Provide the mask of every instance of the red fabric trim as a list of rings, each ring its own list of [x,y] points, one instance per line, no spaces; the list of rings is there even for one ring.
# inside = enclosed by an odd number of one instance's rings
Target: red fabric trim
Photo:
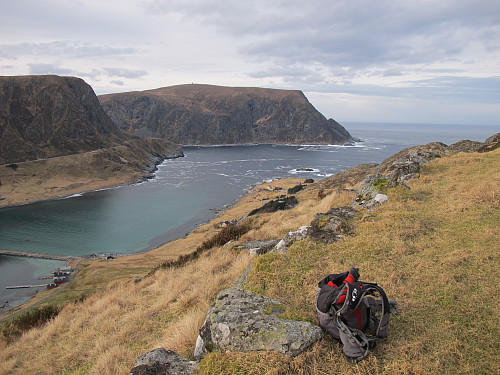
[[[363,330],[362,323],[363,325],[361,312],[359,305],[354,311],[355,316],[357,320],[359,328],[359,330]]]

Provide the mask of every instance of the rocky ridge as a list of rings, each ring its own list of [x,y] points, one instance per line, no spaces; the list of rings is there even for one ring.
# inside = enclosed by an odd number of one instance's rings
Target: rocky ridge
[[[40,159],[91,151],[112,146],[124,141],[125,137],[117,126],[111,120],[103,110],[92,88],[81,79],[73,77],[48,76],[38,76],[0,77],[0,164]]]
[[[264,143],[293,144],[313,143],[318,144],[342,144],[351,142],[352,138],[348,131],[332,119],[327,119],[313,107],[301,91],[257,88],[229,87],[195,84],[187,84],[137,92],[103,95],[99,99],[104,109],[112,120],[123,130],[140,137],[153,137],[164,138],[183,145],[208,145]]]
[[[252,294],[244,289],[244,284],[250,269],[232,287],[219,293],[208,313],[199,335],[194,354],[195,362],[189,361],[175,353],[179,365],[188,364],[180,370],[174,370],[170,359],[161,359],[145,365],[138,360],[130,375],[145,374],[151,375],[162,374],[190,374],[196,371],[198,362],[205,354],[214,350],[256,351],[263,350],[272,350],[293,356],[300,353],[322,337],[323,333],[318,327],[308,323],[284,319],[279,317],[286,309],[286,304],[281,301]],[[439,143],[432,143],[403,150],[379,164],[370,164],[354,167],[320,182],[319,187],[328,187],[333,190],[343,189],[348,184],[362,183],[350,207],[333,208],[326,213],[317,215],[309,225],[290,232],[282,240],[264,241],[254,241],[238,246],[239,250],[245,248],[255,254],[260,255],[269,252],[286,252],[293,243],[309,238],[314,241],[320,240],[329,243],[341,240],[343,236],[351,231],[353,223],[357,220],[362,220],[359,209],[363,207],[373,209],[387,201],[387,190],[399,185],[406,186],[406,182],[419,176],[419,171],[422,165],[437,157],[443,157],[459,152],[487,152],[500,146],[500,133],[471,148],[471,143],[462,141],[450,146]],[[152,355],[159,350],[164,351],[166,349],[155,349],[145,355]],[[374,189],[368,195],[367,185]],[[377,195],[385,195],[384,199],[376,199]],[[360,202],[360,195],[365,198]],[[374,183],[381,180],[386,181]]]
[[[149,177],[159,163],[165,159],[183,156],[182,147],[164,139],[135,137],[124,133],[115,125],[102,108],[92,88],[80,78],[47,75],[41,76],[0,77],[0,206],[21,204],[129,183]]]

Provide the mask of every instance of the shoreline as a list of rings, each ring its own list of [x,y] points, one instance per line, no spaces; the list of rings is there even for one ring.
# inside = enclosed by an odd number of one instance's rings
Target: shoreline
[[[243,192],[234,202],[227,204],[210,219],[198,225],[184,234],[181,234],[176,238],[159,245],[152,248],[131,253],[98,254],[79,256],[60,256],[69,258],[73,261],[78,261],[79,264],[83,261],[96,267],[103,264],[113,264],[107,262],[134,262],[143,257],[150,258],[152,262],[162,254],[169,259],[176,259],[183,254],[179,249],[179,244],[185,242],[194,241],[197,245],[199,241],[198,237],[212,234],[216,232],[218,223],[222,221],[240,220],[249,212],[254,208],[259,207],[263,204],[263,199],[274,199],[279,195],[283,194],[283,191],[270,191],[264,188],[269,182],[263,181],[247,188]],[[17,309],[23,310],[35,306],[40,302],[32,302],[37,297],[38,293],[25,302],[8,310],[4,311],[0,314],[0,320],[6,319],[2,314],[7,314]],[[279,181],[284,186],[284,190],[289,187],[294,186],[298,178],[291,177],[284,179],[272,180]],[[189,249],[189,245],[181,245],[183,251],[188,253],[194,249]],[[29,252],[19,251],[17,256],[23,257],[22,253],[29,254]],[[106,255],[113,255],[114,259],[106,259]],[[44,297],[44,301],[53,296]],[[252,207],[248,208],[249,203]]]
[[[86,175],[68,178],[64,173],[46,177],[40,180],[38,174],[42,174],[48,170],[58,168],[50,164],[53,160],[75,157],[82,159],[97,151],[93,151],[83,154],[68,155],[55,158],[45,159],[22,162],[28,166],[24,174],[16,175],[17,170],[7,172],[3,177],[7,179],[12,178],[17,180],[11,188],[12,190],[4,192],[2,197],[1,189],[9,184],[0,185],[0,209],[17,207],[52,200],[66,199],[74,195],[79,195],[104,190],[108,190],[144,182],[153,178],[160,164],[169,159],[184,157],[181,147],[181,153],[167,155],[163,157],[151,155],[145,159],[145,167],[139,170],[122,170],[108,176],[104,174],[96,175]],[[18,185],[30,185],[31,190],[24,191],[20,189],[16,190]],[[75,163],[73,159],[69,159],[69,165],[79,169],[79,163]],[[38,169],[38,162],[45,167]],[[46,186],[42,189],[43,185],[48,183],[52,185]],[[13,201],[4,205],[3,201]],[[54,193],[55,188],[61,190]],[[52,186],[58,183],[62,186]],[[32,177],[26,177],[31,173]],[[32,191],[36,189],[40,191]]]

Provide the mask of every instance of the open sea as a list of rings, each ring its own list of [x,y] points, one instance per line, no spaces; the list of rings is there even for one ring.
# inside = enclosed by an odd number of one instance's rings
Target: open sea
[[[215,147],[184,147],[185,157],[166,161],[159,166],[154,178],[141,183],[21,206],[0,209],[0,249],[4,249],[67,255],[86,255],[98,253],[133,253],[150,249],[180,237],[214,217],[217,211],[233,203],[251,187],[262,182],[281,178],[296,177],[298,181],[307,178],[320,179],[361,163],[379,162],[407,147],[438,141],[449,145],[463,139],[482,141],[500,131],[500,126],[360,123],[343,123],[347,130],[362,141],[350,146],[284,145],[221,146]],[[59,261],[0,256],[0,313],[25,301],[35,293],[37,289],[5,290],[7,285],[41,284],[40,277],[62,266]],[[299,171],[302,167],[313,171]]]

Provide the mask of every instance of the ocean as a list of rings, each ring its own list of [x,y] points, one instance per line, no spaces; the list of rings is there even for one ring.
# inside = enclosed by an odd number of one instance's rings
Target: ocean
[[[320,179],[358,164],[372,162],[378,163],[406,147],[437,141],[449,144],[465,139],[481,141],[500,131],[500,126],[486,126],[403,124],[347,123],[343,124],[353,136],[363,140],[350,146],[286,145],[266,145],[199,147],[184,147],[185,157],[166,161],[159,166],[154,178],[141,183],[21,206],[0,209],[0,249],[5,249],[66,255],[80,255],[116,253],[127,254],[148,250],[180,237],[214,217],[216,212],[233,203],[252,186],[275,179],[293,177],[299,181],[307,178]],[[7,308],[12,308],[14,303],[25,300],[30,296],[17,297],[5,294],[5,283],[23,284],[34,283],[41,272],[60,266],[59,262],[0,256],[0,306],[5,305],[2,300],[9,300]]]

